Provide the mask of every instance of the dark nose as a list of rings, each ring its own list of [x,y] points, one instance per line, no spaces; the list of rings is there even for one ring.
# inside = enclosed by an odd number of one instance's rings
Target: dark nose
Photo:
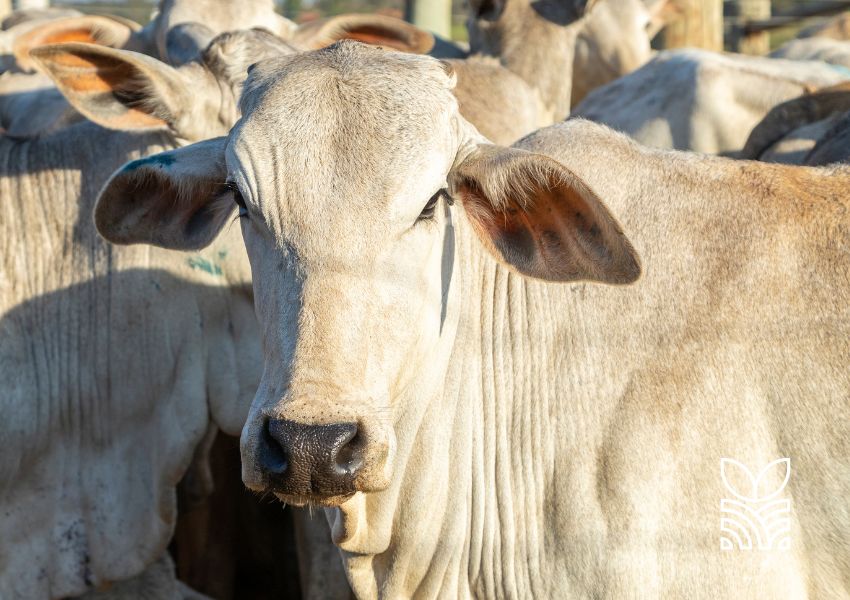
[[[343,423],[323,425],[308,425],[285,419],[270,419],[265,423],[259,455],[260,466],[267,475],[274,490],[282,493],[301,496],[318,495],[329,496],[354,493],[354,478],[362,463],[362,445],[358,435],[357,423]]]

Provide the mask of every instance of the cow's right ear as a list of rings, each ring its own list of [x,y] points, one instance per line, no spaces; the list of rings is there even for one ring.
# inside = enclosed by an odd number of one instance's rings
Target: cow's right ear
[[[179,130],[177,123],[191,101],[187,85],[177,70],[153,58],[133,52],[84,43],[68,43],[35,48],[29,53],[39,68],[51,78],[71,105],[89,120],[108,128],[122,130]]]
[[[219,137],[130,162],[112,176],[100,194],[95,207],[94,218],[97,230],[108,241],[118,244],[144,243],[176,250],[196,250],[209,245],[222,229],[236,205],[230,188],[226,183],[227,172],[224,155],[226,137]]]
[[[578,176],[550,157],[514,148],[480,145],[451,171],[449,181],[453,196],[459,199],[478,237],[495,258],[523,275],[554,282],[591,281],[612,284],[630,284],[640,278],[641,268],[639,256],[617,221],[600,199]]]

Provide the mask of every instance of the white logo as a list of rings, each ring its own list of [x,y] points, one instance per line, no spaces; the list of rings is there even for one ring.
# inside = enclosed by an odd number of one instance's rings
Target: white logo
[[[780,497],[790,478],[790,458],[783,458],[773,461],[759,471],[756,476],[743,464],[731,458],[722,458],[720,462],[721,477],[725,487],[734,498],[723,498],[720,503],[721,518],[720,523],[721,532],[720,545],[722,550],[769,550],[774,549],[787,550],[790,546],[790,500]],[[776,481],[777,477],[781,482],[778,486],[770,484]]]

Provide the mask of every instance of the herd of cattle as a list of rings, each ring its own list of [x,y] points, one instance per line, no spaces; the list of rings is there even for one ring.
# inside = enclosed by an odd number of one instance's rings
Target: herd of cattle
[[[57,9],[14,13],[1,24],[0,49],[0,599],[202,598],[178,580],[167,550],[177,519],[176,487],[189,469],[204,474],[210,441],[218,430],[241,437],[241,478],[248,488],[325,516],[297,508],[304,595],[313,598],[850,598],[850,201],[850,64],[850,18],[808,30],[767,58],[686,49],[652,53],[649,42],[667,8],[665,0],[469,0],[469,51],[386,15],[346,15],[298,26],[274,13],[272,0],[163,0],[150,25]],[[719,503],[727,495],[717,466],[724,456],[754,467],[791,457],[789,544],[776,550],[720,550]]]

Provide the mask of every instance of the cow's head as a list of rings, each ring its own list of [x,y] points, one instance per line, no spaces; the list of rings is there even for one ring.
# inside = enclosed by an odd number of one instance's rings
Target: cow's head
[[[72,107],[85,117],[102,126],[112,129],[130,131],[165,131],[183,141],[195,141],[226,133],[238,117],[238,98],[250,65],[263,58],[296,52],[293,48],[273,35],[261,30],[247,30],[222,34],[213,41],[196,60],[175,68],[146,55],[87,43],[64,43],[39,47],[32,50],[30,55],[40,70],[49,76]]]
[[[583,77],[589,74],[594,78],[593,84],[598,85],[597,71],[610,78],[612,68],[624,74],[647,59],[650,51],[648,28],[650,15],[642,0],[470,0],[470,16],[468,22],[471,50],[500,57],[503,64],[539,90],[544,101],[559,120],[567,117],[571,104],[571,82],[574,75]],[[578,36],[581,36],[578,50],[579,70],[574,74],[574,58]],[[582,83],[580,89],[588,87]]]
[[[180,65],[197,59],[214,38],[221,33],[238,30],[261,29],[283,39],[289,39],[297,27],[294,23],[276,13],[273,0],[241,0],[237,3],[230,0],[162,0],[159,4],[157,15],[145,29],[153,48],[148,48],[149,52],[170,64]]]
[[[383,490],[392,480],[398,420],[442,385],[440,368],[457,339],[459,306],[464,302],[464,285],[455,274],[475,260],[499,268],[494,260],[527,277],[559,282],[585,280],[624,284],[637,279],[640,269],[636,254],[613,217],[589,188],[563,166],[544,156],[488,144],[458,113],[450,68],[437,60],[375,49],[355,42],[342,42],[325,49],[258,64],[251,73],[242,101],[243,117],[228,136],[130,163],[107,183],[94,215],[101,234],[115,243],[150,243],[179,250],[204,247],[238,214],[253,273],[256,308],[264,333],[264,372],[242,437],[243,479],[254,490],[273,490],[288,502],[336,505],[355,493]]]

